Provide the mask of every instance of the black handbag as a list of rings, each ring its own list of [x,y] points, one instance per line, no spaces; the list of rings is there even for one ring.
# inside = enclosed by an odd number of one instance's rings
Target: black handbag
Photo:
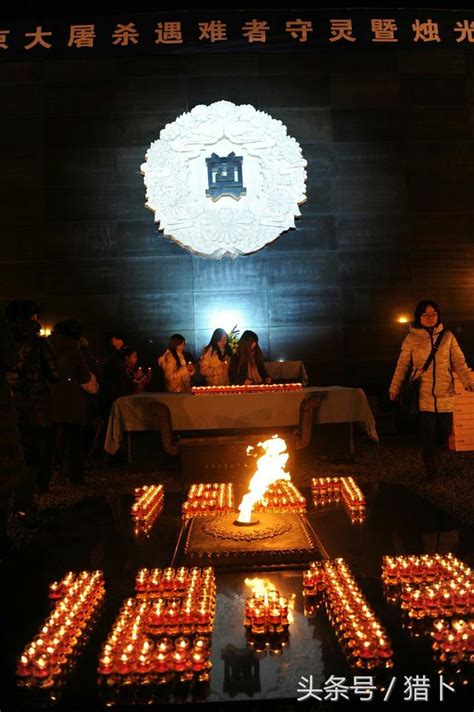
[[[419,411],[419,394],[421,382],[421,378],[423,374],[429,367],[434,358],[446,330],[444,328],[438,336],[429,355],[419,373],[415,378],[413,368],[407,372],[401,387],[398,400],[399,404],[399,409],[402,415],[411,416],[416,415]]]

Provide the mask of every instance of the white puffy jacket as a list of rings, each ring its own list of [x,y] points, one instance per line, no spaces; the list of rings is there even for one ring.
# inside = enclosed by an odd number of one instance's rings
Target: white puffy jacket
[[[163,355],[158,358],[158,363],[163,370],[165,379],[165,387],[168,392],[190,392],[192,387],[191,376],[187,368],[183,354],[178,354],[181,365],[178,367],[174,356],[168,348]]]
[[[229,385],[229,372],[223,361],[221,361],[218,354],[209,346],[203,350],[200,360],[200,372],[206,379],[207,385],[212,386],[224,386]]]
[[[454,408],[454,388],[453,371],[457,374],[465,389],[474,383],[473,375],[467,365],[463,354],[455,337],[450,331],[446,331],[437,352],[427,371],[423,373],[421,380],[419,405],[420,411],[441,412],[452,412]],[[443,330],[443,325],[439,324],[431,333],[427,329],[410,326],[409,333],[403,341],[400,354],[390,386],[390,392],[398,395],[406,373],[411,366],[416,370],[421,370],[429,355],[438,335]]]

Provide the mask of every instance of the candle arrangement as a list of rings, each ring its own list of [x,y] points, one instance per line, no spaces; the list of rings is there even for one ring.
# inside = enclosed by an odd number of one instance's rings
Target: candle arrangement
[[[77,574],[69,571],[61,581],[51,583],[49,589],[49,598],[54,604],[52,611],[41,627],[39,632],[24,649],[17,663],[16,671],[18,682],[23,687],[54,688],[63,684],[65,677],[76,661],[80,650],[87,641],[96,619],[105,594],[103,575],[101,571],[84,571]]]
[[[192,395],[217,395],[244,394],[267,393],[278,393],[292,391],[300,391],[303,387],[301,383],[291,383],[287,384],[264,384],[242,385],[216,386],[208,386],[192,387]]]
[[[443,555],[436,554],[432,555],[410,556],[384,556],[382,564],[382,578],[385,585],[389,587],[399,586],[403,584],[422,584],[468,578],[471,576],[471,569],[465,564],[451,554]]]
[[[406,612],[409,618],[420,620],[425,618],[450,617],[461,615],[472,615],[474,611],[474,598],[473,577],[471,569],[458,559],[450,554],[444,556],[438,554],[432,555],[397,557],[385,556],[382,565],[382,576],[390,601],[401,603],[402,610]]]
[[[290,597],[282,596],[279,591],[275,589],[272,583],[266,579],[245,579],[245,584],[252,589],[252,595],[246,599],[245,606],[244,623],[248,645],[254,649],[257,654],[264,655],[268,649],[271,655],[279,655],[288,644],[289,640],[289,627],[293,619],[292,614],[294,603],[295,595]]]
[[[448,621],[444,619],[440,619],[434,622],[433,629],[430,634],[433,640],[433,650],[437,661],[448,666],[453,666],[461,664],[472,664],[474,653],[474,621],[472,618],[468,620],[464,618],[455,618]]]
[[[291,481],[279,480],[270,485],[263,498],[256,502],[253,508],[254,512],[261,511],[267,511],[273,513],[295,512],[296,513],[306,513],[306,500]]]
[[[210,484],[193,484],[188,492],[187,500],[183,503],[182,510],[182,518],[186,520],[198,516],[222,515],[234,512],[235,508],[233,487],[232,483],[214,483]]]
[[[162,511],[164,504],[164,488],[162,484],[156,485],[145,486],[135,489],[134,494],[135,501],[131,508],[131,512],[135,525],[135,535],[148,534],[152,527],[156,519]]]
[[[331,562],[314,562],[303,576],[304,594],[306,598],[321,596],[324,601],[328,615],[343,650],[351,666],[358,669],[389,668],[393,666],[391,644],[386,632],[368,604],[344,560],[339,558]]]
[[[430,635],[433,639],[433,649],[437,662],[447,666],[455,666],[460,673],[459,664],[472,663],[474,648],[473,616],[474,612],[474,578],[472,570],[465,564],[451,554],[443,555],[435,555],[383,557],[382,576],[388,600],[401,606],[404,617],[404,624],[413,636]]]
[[[335,503],[343,503],[352,523],[363,523],[365,518],[366,506],[366,501],[362,492],[352,477],[328,477],[324,478],[312,478],[312,493],[314,505],[317,507]]]
[[[214,622],[215,608],[215,577],[213,569],[166,568],[162,570],[156,569],[142,569],[138,572],[135,586],[138,596],[126,600],[102,649],[99,661],[98,671],[104,684],[128,685],[131,681],[142,686],[153,682],[205,682],[209,680],[210,660],[210,636]]]
[[[427,618],[450,617],[474,614],[474,590],[471,579],[462,577],[443,583],[422,584],[418,586],[413,586],[409,584],[404,584],[401,593],[401,608],[411,619],[420,620]]]

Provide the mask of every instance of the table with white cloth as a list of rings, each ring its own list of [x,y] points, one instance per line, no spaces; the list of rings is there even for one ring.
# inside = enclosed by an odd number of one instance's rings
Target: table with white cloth
[[[220,395],[216,394],[196,395],[185,393],[146,393],[118,398],[113,404],[108,424],[105,446],[107,452],[112,455],[118,451],[124,435],[140,431],[159,431],[160,427],[153,404],[162,402],[169,410],[173,431],[179,433],[193,431],[203,435],[203,431],[213,432],[248,431],[256,428],[276,430],[298,425],[301,402],[311,394],[317,394],[320,399],[320,407],[314,410],[313,423],[320,426],[344,426],[351,439],[353,424],[358,423],[372,440],[378,441],[375,420],[363,389],[333,386],[306,388],[296,391]]]

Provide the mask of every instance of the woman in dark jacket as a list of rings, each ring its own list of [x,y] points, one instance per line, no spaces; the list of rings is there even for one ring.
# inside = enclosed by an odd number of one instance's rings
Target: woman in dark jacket
[[[59,364],[60,380],[51,387],[53,419],[57,429],[58,453],[63,467],[63,471],[73,484],[81,484],[83,480],[84,458],[84,431],[87,420],[86,405],[81,386],[91,381],[92,375],[80,350],[81,325],[76,320],[68,319],[57,323],[49,339],[56,354]]]
[[[0,557],[7,553],[9,546],[7,531],[8,506],[11,491],[23,482],[25,474],[25,467],[19,431],[17,425],[17,418],[10,388],[6,378],[6,372],[14,368],[16,361],[16,346],[7,324],[2,315],[0,315]]]
[[[235,385],[250,385],[266,383],[271,383],[271,379],[265,369],[263,355],[258,343],[258,337],[256,333],[247,329],[241,336],[236,352],[232,358],[229,371],[230,384]]]
[[[51,467],[54,439],[52,422],[50,385],[56,382],[59,378],[58,366],[54,352],[47,340],[39,335],[40,325],[38,321],[39,307],[29,299],[10,303],[7,308],[6,312],[12,334],[16,343],[17,353],[16,365],[7,372],[7,379],[13,395],[15,407],[17,414],[23,449],[31,486],[36,485],[41,492],[48,491],[51,474]]]

